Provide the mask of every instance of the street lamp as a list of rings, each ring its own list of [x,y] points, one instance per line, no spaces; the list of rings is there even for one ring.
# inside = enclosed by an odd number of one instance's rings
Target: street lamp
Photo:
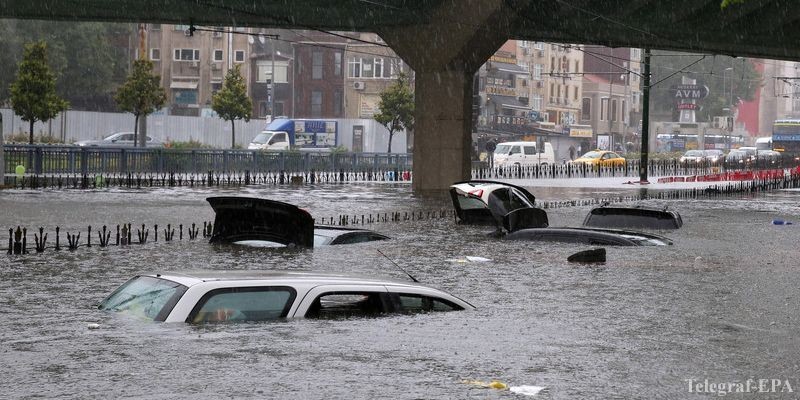
[[[726,149],[729,152],[731,148],[731,134],[733,130],[733,103],[732,99],[733,85],[733,67],[728,67],[724,70],[729,73],[730,77],[728,81],[729,87],[729,94],[727,103],[730,107],[723,108],[723,111],[728,111],[725,128],[727,132]],[[724,91],[725,85],[723,80],[723,89]]]

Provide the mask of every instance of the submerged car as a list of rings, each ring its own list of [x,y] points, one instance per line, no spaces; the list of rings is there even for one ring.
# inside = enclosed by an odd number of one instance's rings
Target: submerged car
[[[414,282],[336,274],[274,271],[200,271],[179,273],[145,274],[134,277],[112,292],[99,306],[101,310],[128,314],[145,320],[164,322],[181,322],[197,324],[227,322],[255,322],[291,318],[336,319],[354,317],[370,317],[391,314],[406,314],[473,309],[472,304],[440,290]]]
[[[212,243],[231,243],[257,247],[281,247],[286,246],[309,247],[357,243],[389,239],[389,237],[369,230],[363,229],[316,225],[310,213],[291,204],[273,200],[245,197],[209,197],[207,199],[216,214],[210,241]]]
[[[106,137],[100,140],[86,140],[75,142],[75,145],[83,147],[134,147],[134,132],[117,132]],[[153,139],[152,137],[147,136],[146,141],[146,147],[153,147],[157,148],[164,147],[162,143]]]
[[[611,228],[632,228],[665,230],[670,229],[679,229],[683,224],[680,214],[676,211],[665,208],[660,209],[642,206],[624,207],[604,205],[591,210],[584,220],[583,225],[588,227]]]
[[[514,230],[521,225],[525,227],[548,227],[547,215],[545,211],[535,207],[535,196],[522,187],[506,183],[487,180],[473,180],[454,183],[450,188],[450,194],[459,222],[465,224],[470,224],[504,226],[508,230]]]
[[[524,188],[501,182],[480,180],[472,180],[451,185],[450,192],[459,222],[464,224],[495,225],[496,231],[491,235],[510,240],[548,241],[605,245],[636,246],[655,245],[672,245],[671,240],[662,236],[635,231],[581,227],[550,227],[546,211],[534,206],[535,197]],[[633,212],[639,215],[643,213]]]

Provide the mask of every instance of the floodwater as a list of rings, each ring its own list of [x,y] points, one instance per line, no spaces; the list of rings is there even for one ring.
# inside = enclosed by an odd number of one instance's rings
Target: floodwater
[[[684,228],[662,233],[675,241],[671,247],[608,248],[608,262],[599,266],[567,264],[566,257],[586,247],[580,245],[505,242],[485,237],[486,227],[457,226],[451,218],[374,224],[369,227],[396,238],[391,241],[293,251],[212,246],[203,241],[162,242],[124,247],[92,248],[18,256],[0,255],[0,308],[4,317],[0,329],[0,392],[4,398],[106,398],[455,399],[507,399],[527,397],[506,391],[480,388],[464,380],[499,380],[511,386],[530,385],[547,387],[535,399],[633,399],[697,397],[688,381],[717,383],[744,382],[749,379],[780,379],[795,391],[752,393],[743,398],[796,398],[800,387],[800,371],[798,242],[800,235],[800,192],[784,191],[753,197],[648,203],[669,206],[683,214]],[[334,321],[295,320],[258,324],[199,326],[145,323],[98,311],[96,306],[107,293],[139,271],[197,269],[301,269],[359,273],[404,278],[392,260],[425,283],[460,296],[478,307],[474,311]],[[73,232],[117,223],[175,225],[214,219],[204,198],[211,195],[252,195],[287,201],[308,209],[315,217],[399,211],[450,209],[448,198],[415,198],[407,185],[367,184],[294,188],[261,187],[238,190],[66,191],[0,191],[0,234],[17,225],[54,227]],[[589,207],[548,209],[552,226],[580,224]],[[534,188],[536,196],[550,200],[588,198],[592,191]],[[706,385],[704,396],[718,397],[719,389]],[[463,262],[466,256],[486,257],[491,262]],[[794,221],[795,225],[772,225],[774,219]],[[87,329],[89,323],[99,323],[100,329]]]

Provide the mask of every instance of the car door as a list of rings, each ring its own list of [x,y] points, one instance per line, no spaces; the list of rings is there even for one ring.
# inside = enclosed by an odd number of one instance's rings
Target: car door
[[[530,165],[534,164],[538,164],[538,154],[535,146],[531,145],[524,145],[523,148],[523,160],[522,164],[526,164]]]
[[[134,135],[131,133],[128,133],[121,135],[117,141],[115,143],[116,145],[121,146],[133,146],[134,142]]]
[[[385,286],[381,285],[358,285],[338,284],[336,285],[321,285],[310,289],[300,302],[293,315],[294,317],[316,319],[339,319],[355,317],[373,317],[392,312],[392,304]]]

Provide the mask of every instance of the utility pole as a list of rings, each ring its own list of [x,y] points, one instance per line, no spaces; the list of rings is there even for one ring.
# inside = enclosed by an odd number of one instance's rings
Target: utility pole
[[[614,74],[612,69],[613,67],[613,48],[608,48],[609,52],[610,52],[608,61],[607,62],[609,69],[608,77],[609,81],[609,98],[607,104],[607,113],[606,115],[608,119],[608,132],[609,142],[608,140],[609,149],[600,149],[603,150],[611,150],[613,147],[613,119],[615,116],[614,110],[612,109],[613,89],[613,82]]]
[[[139,46],[138,59],[143,60],[148,59],[147,48],[146,24],[140,22],[139,27]],[[141,115],[139,119],[139,125],[138,134],[139,134],[134,143],[134,147],[139,146],[144,147],[146,146],[147,130],[147,115]]]
[[[0,114],[0,188],[5,185],[5,172],[4,167],[5,169],[4,159],[3,136],[3,117],[1,112]]]
[[[640,184],[648,184],[648,170],[649,136],[649,112],[650,82],[651,78],[650,73],[650,58],[651,54],[649,48],[644,48],[644,58],[643,95],[642,120],[641,148],[640,157]]]
[[[275,115],[275,95],[276,91],[275,80],[275,42],[272,34],[269,37],[271,52],[271,71],[270,82],[268,87],[269,93],[270,115],[270,120],[274,120],[276,116]]]

